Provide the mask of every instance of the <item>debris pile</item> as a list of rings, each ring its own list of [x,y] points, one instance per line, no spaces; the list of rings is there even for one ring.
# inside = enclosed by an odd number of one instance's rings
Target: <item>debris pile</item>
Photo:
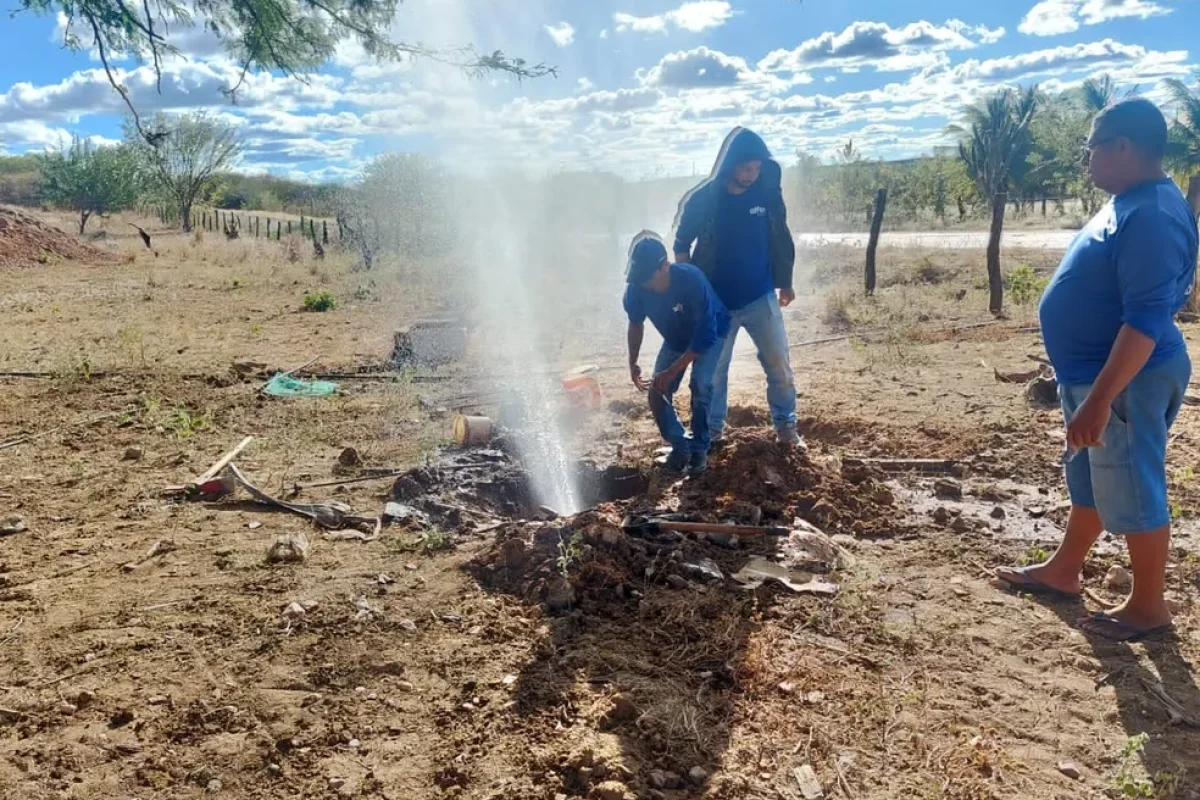
[[[837,586],[822,575],[846,566],[852,559],[828,534],[858,537],[895,535],[893,498],[874,471],[865,467],[841,470],[813,462],[803,449],[786,450],[759,432],[734,432],[727,447],[713,457],[709,471],[699,479],[649,487],[649,493],[614,498],[567,520],[525,519],[509,523],[498,532],[495,543],[470,565],[484,585],[512,593],[531,603],[543,603],[553,614],[579,609],[583,614],[613,616],[617,608],[641,598],[649,585],[681,589],[726,586],[753,589],[766,584],[804,593],[833,594]],[[781,527],[784,535],[763,535],[780,529],[767,527],[752,535],[723,532],[685,533],[630,524],[629,514],[655,514],[651,504],[681,509],[670,520]]]
[[[27,213],[8,206],[0,206],[0,268],[23,268],[52,263],[59,260],[68,260],[99,264],[110,264],[118,260],[114,254],[83,243],[64,231],[40,221]]]

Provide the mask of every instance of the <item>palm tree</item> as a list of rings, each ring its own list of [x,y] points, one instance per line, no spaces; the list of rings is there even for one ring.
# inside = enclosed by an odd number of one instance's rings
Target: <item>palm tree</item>
[[[1200,93],[1191,91],[1186,84],[1176,79],[1167,79],[1165,83],[1172,98],[1176,104],[1176,116],[1171,126],[1168,150],[1168,163],[1172,170],[1183,175],[1193,175],[1200,171]]]
[[[1080,89],[1080,94],[1084,107],[1092,118],[1098,113],[1118,99],[1118,94],[1115,82],[1110,75],[1106,74],[1096,78],[1090,78],[1084,81]]]
[[[966,126],[952,126],[951,131],[960,135],[959,154],[981,195],[993,202],[993,216],[987,254],[990,294],[990,307],[993,313],[1001,314],[1003,301],[1003,288],[1000,272],[999,249],[1008,191],[1011,185],[1022,180],[1029,169],[1029,156],[1033,149],[1034,142],[1031,126],[1040,101],[1038,86],[1032,86],[1025,89],[1004,89],[965,110]]]

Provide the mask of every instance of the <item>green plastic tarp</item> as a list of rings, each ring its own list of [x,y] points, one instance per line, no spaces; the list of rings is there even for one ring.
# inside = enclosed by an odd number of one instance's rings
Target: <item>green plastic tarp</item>
[[[264,393],[271,396],[284,398],[307,397],[325,397],[335,394],[339,388],[336,383],[328,381],[298,379],[284,374],[276,374],[263,389]]]

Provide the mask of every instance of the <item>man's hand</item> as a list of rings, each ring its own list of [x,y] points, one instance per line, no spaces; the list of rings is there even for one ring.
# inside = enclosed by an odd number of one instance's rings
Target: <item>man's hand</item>
[[[655,375],[653,379],[653,386],[655,390],[664,395],[668,393],[672,382],[678,373],[674,366]]]
[[[1069,447],[1076,450],[1091,447],[1100,447],[1104,445],[1103,435],[1111,416],[1111,405],[1092,395],[1085,399],[1067,425],[1066,438]]]
[[[633,384],[639,391],[644,392],[648,391],[649,385],[647,381],[642,377],[642,371],[641,366],[635,363],[630,365],[630,374]]]
[[[794,289],[790,288],[781,288],[779,291],[779,303],[781,307],[788,307],[795,299],[796,295]]]

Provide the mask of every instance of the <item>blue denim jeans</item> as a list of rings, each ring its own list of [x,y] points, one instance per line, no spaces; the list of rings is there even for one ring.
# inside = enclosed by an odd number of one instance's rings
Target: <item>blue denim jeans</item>
[[[702,354],[690,365],[690,381],[692,434],[690,440],[673,405],[673,397],[682,382],[683,374],[677,375],[665,395],[652,387],[649,392],[650,407],[661,435],[672,447],[683,452],[707,453],[711,443],[708,423],[713,390],[713,379],[721,349],[719,341]],[[665,371],[684,354],[674,350],[664,343],[655,361],[654,374]]]
[[[1169,361],[1138,374],[1112,404],[1110,420],[1102,436],[1103,446],[1081,450],[1065,465],[1065,476],[1071,501],[1074,505],[1096,509],[1105,529],[1116,535],[1128,535],[1153,531],[1170,523],[1165,462],[1169,430],[1181,407],[1191,375],[1191,362],[1186,352]],[[1065,419],[1069,421],[1091,391],[1091,385],[1060,385],[1060,397]]]
[[[749,305],[731,312],[731,326],[723,345],[713,384],[713,394],[709,417],[709,427],[713,437],[720,438],[723,434],[727,414],[728,392],[728,376],[737,335],[744,328],[756,345],[759,360],[767,377],[767,399],[773,424],[776,429],[796,428],[796,393],[794,377],[791,369],[788,340],[783,318],[776,294],[773,291]]]

